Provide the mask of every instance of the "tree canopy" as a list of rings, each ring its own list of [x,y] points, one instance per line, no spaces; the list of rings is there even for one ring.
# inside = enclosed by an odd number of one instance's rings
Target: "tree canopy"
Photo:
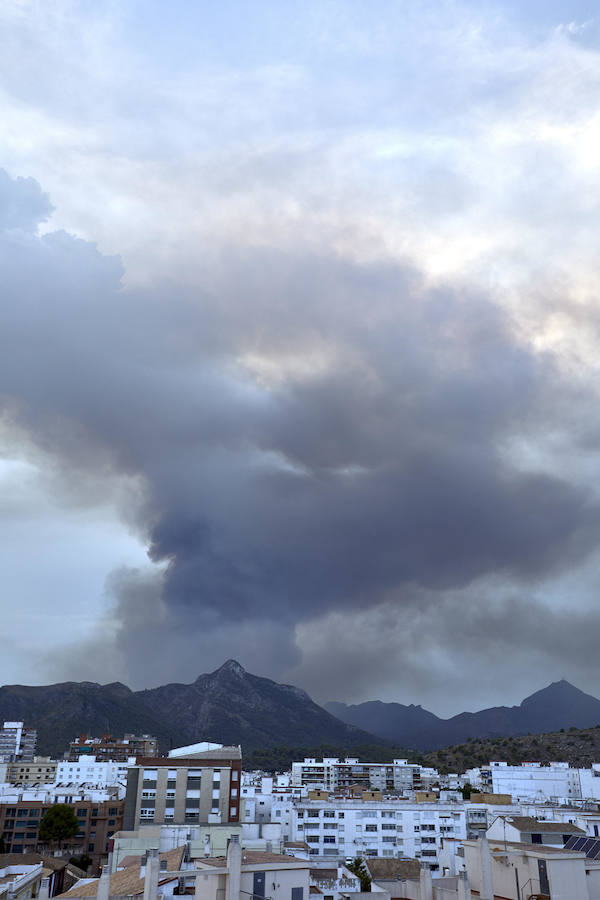
[[[58,804],[50,808],[41,820],[39,833],[40,841],[47,843],[58,843],[59,847],[61,846],[63,841],[67,840],[76,836],[79,830],[79,824],[73,808],[65,804]]]

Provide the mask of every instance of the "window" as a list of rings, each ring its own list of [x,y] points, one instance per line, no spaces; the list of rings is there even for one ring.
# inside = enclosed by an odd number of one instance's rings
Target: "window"
[[[236,807],[230,807],[230,817],[234,817],[237,815],[237,811]]]
[[[109,819],[108,822],[108,827],[115,826],[115,819]]]
[[[323,839],[323,843],[326,844],[335,844],[336,842],[336,836],[332,835],[330,836],[326,835]]]
[[[319,839],[319,835],[306,835],[305,837],[305,841],[310,844],[313,843],[319,843],[320,837]]]
[[[320,810],[309,809],[308,812],[308,817],[313,818],[318,818],[319,816]]]
[[[324,810],[323,815],[326,818],[334,818],[335,816],[335,812],[330,810]]]
[[[234,781],[238,781],[239,777],[239,774],[237,770],[232,770],[231,775],[231,780]]]
[[[26,809],[19,809],[17,814],[19,818],[20,817],[24,817],[28,816],[28,810]]]
[[[343,819],[345,814],[343,813],[345,812],[339,812],[338,814],[338,818],[341,819]]]
[[[77,817],[81,817],[82,818],[87,816],[87,809],[83,808],[77,808],[76,813]]]
[[[297,888],[292,888],[291,893],[291,900],[303,900],[303,887],[295,887]],[[324,899],[327,900],[327,898]]]
[[[90,843],[89,845],[88,843],[88,850],[89,852],[93,852],[94,850],[94,843]]]
[[[377,832],[378,826],[375,824],[366,824],[365,828],[365,832]]]

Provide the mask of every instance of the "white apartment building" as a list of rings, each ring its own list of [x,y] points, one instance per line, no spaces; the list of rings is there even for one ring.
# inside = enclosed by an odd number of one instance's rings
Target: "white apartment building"
[[[435,783],[439,783],[439,773],[434,769],[410,763],[405,759],[396,759],[391,763],[379,763],[361,762],[356,758],[324,758],[320,760],[313,758],[306,758],[301,762],[292,763],[291,785],[295,787],[320,787],[326,790],[337,790],[357,785],[374,790],[397,791],[405,794],[410,791],[426,789]]]
[[[600,764],[595,764],[589,769],[571,768],[567,762],[552,762],[547,765],[537,762],[527,762],[516,766],[512,766],[503,761],[491,761],[488,766],[480,769],[470,770],[467,774],[472,785],[486,792],[511,795],[513,799],[532,802],[548,800],[561,801],[570,801],[590,799],[600,800]]]
[[[62,761],[57,763],[56,770],[56,784],[63,784],[73,783],[91,785],[101,788],[110,786],[121,785],[126,786],[128,770],[136,764],[136,757],[132,757],[126,762],[98,761],[95,756],[81,755],[77,761]]]
[[[0,730],[0,762],[7,763],[22,761],[33,761],[37,737],[36,730],[25,726],[23,721],[4,721],[3,726]]]
[[[101,788],[75,784],[64,784],[43,785],[32,787],[19,787],[9,784],[0,784],[0,804],[6,805],[33,802],[48,804],[62,803],[71,804],[81,801],[88,801],[94,803],[101,803],[116,799],[124,799],[126,789],[122,786],[105,787]]]
[[[291,840],[304,841],[309,845],[311,859],[342,860],[357,857],[408,857],[418,859],[435,871],[439,865],[438,855],[443,837],[467,838],[465,805],[446,803],[413,803],[386,798],[383,802],[342,799],[300,801],[296,803],[292,820]]]

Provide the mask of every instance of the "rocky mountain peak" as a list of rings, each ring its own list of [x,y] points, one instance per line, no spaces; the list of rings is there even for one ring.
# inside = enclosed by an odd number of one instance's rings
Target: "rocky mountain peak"
[[[246,675],[246,671],[240,663],[233,659],[229,659],[213,674],[217,675],[226,674],[231,674],[241,678]]]

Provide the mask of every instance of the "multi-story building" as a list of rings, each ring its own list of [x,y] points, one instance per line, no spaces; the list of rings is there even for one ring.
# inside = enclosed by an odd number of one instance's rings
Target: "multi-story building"
[[[135,765],[136,758],[132,756],[127,762],[100,761],[94,756],[81,755],[76,761],[69,760],[55,763],[56,777],[56,782],[60,784],[74,783],[92,785],[99,787],[107,787],[119,785],[125,786],[127,782],[127,775],[129,768]]]
[[[68,757],[68,761],[77,762],[82,755],[93,755],[96,761],[100,762],[104,761],[127,762],[130,757],[140,757],[147,758],[156,756],[158,752],[158,742],[156,738],[149,735],[136,736],[131,734],[125,734],[123,738],[115,738],[109,735],[105,735],[99,738],[91,737],[87,734],[83,734],[70,743]]]
[[[96,870],[107,854],[109,841],[115,832],[122,828],[124,801],[116,796],[106,797],[106,791],[102,800],[93,799],[89,794],[78,794],[74,788],[68,804],[74,809],[79,825],[79,832],[71,843],[73,850],[86,853],[92,858],[93,866]],[[35,852],[39,847],[39,826],[44,815],[57,801],[57,796],[49,791],[24,791],[15,793],[12,797],[5,796],[0,803],[0,834],[3,838],[6,851],[14,853]]]
[[[57,762],[48,757],[40,757],[36,756],[29,762],[8,763],[5,781],[13,785],[26,786],[38,784],[53,784],[56,780]]]
[[[466,819],[464,805],[448,803],[417,803],[388,798],[380,802],[332,798],[328,800],[304,800],[297,802],[292,819],[292,840],[304,840],[309,845],[311,858],[344,859],[357,857],[407,857],[419,859],[435,870],[438,866],[438,854],[443,837],[466,838]]]
[[[241,771],[241,752],[240,747],[198,744],[172,752],[169,757],[141,758],[128,772],[124,829],[132,831],[146,824],[183,824],[239,822]],[[184,750],[185,756],[178,755]]]
[[[405,794],[410,791],[426,789],[439,780],[439,773],[434,769],[410,763],[405,759],[395,759],[391,764],[381,763],[359,762],[358,758],[347,758],[343,760],[336,758],[324,758],[320,761],[313,758],[305,758],[303,762],[293,762],[291,784],[296,787],[305,786],[321,787],[327,790],[338,790],[355,786],[385,791],[393,791]]]
[[[553,762],[546,764],[538,762],[525,762],[519,765],[510,765],[503,761],[491,761],[488,766],[469,771],[468,776],[472,785],[477,785],[484,792],[510,795],[516,800],[531,802],[550,800],[565,802],[583,799],[600,799],[600,764],[595,764],[589,769],[571,768],[567,762]]]
[[[24,722],[14,721],[5,721],[0,732],[0,762],[4,763],[33,761],[37,737],[36,729],[25,727]]]

